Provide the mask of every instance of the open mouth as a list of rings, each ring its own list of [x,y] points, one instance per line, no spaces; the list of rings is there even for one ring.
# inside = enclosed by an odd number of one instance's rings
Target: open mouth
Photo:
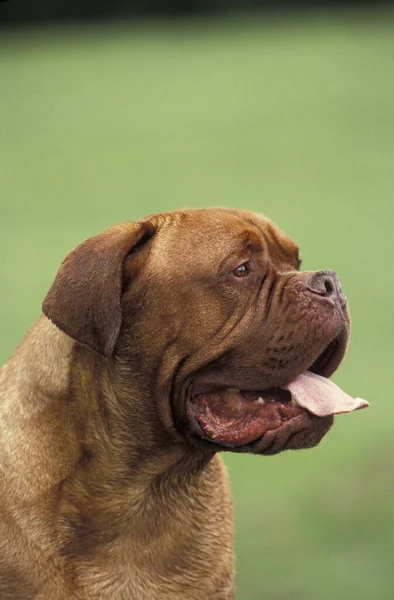
[[[338,339],[330,344],[308,369],[279,387],[257,390],[250,390],[218,385],[207,382],[198,382],[190,388],[187,404],[187,413],[194,432],[204,439],[229,448],[238,448],[248,446],[264,438],[273,440],[277,433],[287,431],[283,449],[291,435],[299,433],[303,429],[318,427],[318,422],[332,422],[332,415],[348,412],[368,406],[366,401],[349,396],[328,378],[336,369],[343,357],[345,349],[342,340]],[[316,442],[316,444],[328,429],[329,425]]]

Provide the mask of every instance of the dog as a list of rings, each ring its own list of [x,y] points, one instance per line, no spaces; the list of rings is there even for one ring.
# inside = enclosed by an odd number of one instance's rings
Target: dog
[[[43,313],[0,372],[0,599],[5,600],[229,600],[235,598],[232,503],[226,471],[220,455],[221,450],[269,455],[288,449],[310,448],[317,445],[333,424],[333,415],[367,405],[348,396],[327,379],[343,360],[349,339],[350,319],[346,300],[334,271],[301,272],[298,246],[265,217],[245,211],[225,209],[202,209],[164,213],[117,225],[81,243],[65,258],[43,303]]]

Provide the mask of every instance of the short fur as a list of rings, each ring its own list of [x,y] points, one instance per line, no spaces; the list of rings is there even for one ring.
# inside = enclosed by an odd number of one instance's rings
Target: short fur
[[[0,372],[0,598],[14,600],[230,600],[234,598],[233,526],[232,504],[225,467],[215,445],[186,436],[185,414],[180,402],[187,377],[227,355],[232,370],[239,363],[247,377],[256,377],[253,353],[241,354],[246,338],[252,341],[249,316],[255,314],[255,305],[230,292],[228,287],[217,290],[214,281],[219,262],[230,253],[245,254],[242,244],[261,252],[268,248],[266,259],[271,276],[302,283],[297,264],[298,248],[266,219],[242,211],[204,210],[155,215],[137,223],[124,223],[82,243],[66,257],[43,304],[44,312]],[[332,422],[327,422],[304,446],[316,444]],[[269,294],[260,301],[266,306],[273,301]],[[268,345],[262,332],[260,344]],[[239,347],[236,363],[232,352]]]

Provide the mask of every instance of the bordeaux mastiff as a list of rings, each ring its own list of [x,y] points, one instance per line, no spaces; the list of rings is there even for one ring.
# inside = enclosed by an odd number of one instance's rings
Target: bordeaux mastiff
[[[333,271],[301,272],[298,246],[264,217],[240,210],[206,209],[160,214],[115,226],[82,243],[65,258],[43,303],[43,313],[0,373],[0,599],[5,600],[229,600],[234,598],[233,529],[232,505],[226,473],[219,450],[270,455],[286,449],[309,448],[318,444],[333,423],[333,415],[366,405],[350,397],[328,380],[345,355],[349,334],[349,313],[337,276]]]

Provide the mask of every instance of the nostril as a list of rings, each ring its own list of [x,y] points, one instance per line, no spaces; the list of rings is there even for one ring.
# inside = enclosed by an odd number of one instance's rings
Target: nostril
[[[336,297],[341,293],[339,281],[337,274],[333,271],[319,271],[311,274],[308,284],[308,289],[312,292],[319,295],[326,297]]]
[[[324,280],[324,285],[326,292],[327,295],[332,295],[335,291],[335,286],[333,281],[330,277],[326,277]]]

